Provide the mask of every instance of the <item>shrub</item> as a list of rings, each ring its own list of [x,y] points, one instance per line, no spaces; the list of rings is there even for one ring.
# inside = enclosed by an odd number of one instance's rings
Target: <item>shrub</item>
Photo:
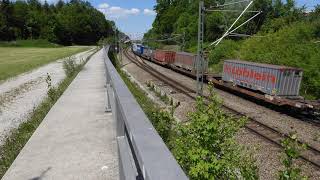
[[[298,167],[294,165],[294,160],[298,159],[300,155],[302,150],[306,149],[306,145],[304,144],[300,144],[298,141],[296,133],[290,133],[290,136],[282,141],[282,144],[284,148],[284,152],[285,156],[283,160],[283,165],[285,166],[285,170],[279,172],[279,179],[282,180],[300,180],[307,179],[307,177],[301,175],[301,169]]]
[[[173,126],[174,128],[175,121],[169,112],[163,110],[159,110],[157,111],[153,111],[152,115],[149,118],[151,121],[153,125],[165,143],[168,143],[174,131],[173,130]]]
[[[50,75],[49,74],[48,72],[47,75],[46,81],[47,85],[47,90],[48,88],[47,94],[50,101],[51,102],[55,102],[56,98],[57,100],[58,94],[58,90],[54,87],[52,85],[52,80]]]
[[[66,73],[67,77],[71,77],[77,72],[80,67],[81,66],[77,64],[75,58],[73,57],[69,57],[68,59],[63,62],[63,68],[65,71],[65,75]]]
[[[235,133],[245,124],[246,120],[245,118],[238,119],[231,117],[223,112],[221,109],[221,102],[213,92],[211,87],[212,96],[208,99],[210,104],[206,105],[203,99],[199,98],[197,102],[196,111],[189,114],[189,124],[177,125],[175,137],[170,143],[170,146],[175,157],[185,171],[191,179],[258,179],[257,168],[254,164],[253,160],[234,140]]]

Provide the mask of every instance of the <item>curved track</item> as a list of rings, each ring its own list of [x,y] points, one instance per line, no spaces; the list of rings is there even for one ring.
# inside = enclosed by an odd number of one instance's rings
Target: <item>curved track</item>
[[[282,148],[281,141],[289,135],[284,134],[275,129],[264,124],[254,119],[255,118],[248,117],[244,114],[230,107],[223,105],[223,108],[230,113],[237,117],[245,117],[249,120],[245,126],[245,128],[279,147]],[[142,63],[136,56],[129,53],[129,49],[124,50],[124,55],[132,62],[142,69],[161,81],[164,82],[179,92],[194,100],[196,99],[196,91],[165,75],[155,69],[142,61]],[[307,146],[307,150],[306,150],[301,154],[300,158],[312,164],[320,169],[320,151],[312,146]],[[300,141],[301,144],[304,143]]]

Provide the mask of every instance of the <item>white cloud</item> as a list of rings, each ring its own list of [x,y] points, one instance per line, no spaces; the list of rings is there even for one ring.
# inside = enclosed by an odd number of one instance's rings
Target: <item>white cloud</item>
[[[110,7],[107,3],[103,3],[103,4],[98,5],[98,10],[105,14],[107,18],[112,19],[116,19],[125,18],[129,16],[130,15],[138,15],[140,12],[140,10],[136,8],[127,9],[116,6],[112,6]]]
[[[151,15],[152,16],[156,15],[156,12],[152,10],[148,9],[144,9],[143,13],[146,15]]]
[[[101,3],[103,4],[98,5],[98,9],[106,9],[110,7],[109,4],[105,3]]]

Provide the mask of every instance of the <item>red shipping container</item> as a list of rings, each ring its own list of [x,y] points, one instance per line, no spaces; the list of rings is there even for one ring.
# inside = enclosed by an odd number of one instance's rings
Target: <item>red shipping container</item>
[[[194,72],[196,71],[196,67],[197,55],[195,54],[183,52],[177,52],[175,56],[175,60],[173,64],[175,66],[179,68],[181,68],[189,71]]]
[[[156,50],[154,54],[154,60],[159,63],[163,65],[165,65],[173,63],[175,59],[175,53],[174,51],[160,50]]]

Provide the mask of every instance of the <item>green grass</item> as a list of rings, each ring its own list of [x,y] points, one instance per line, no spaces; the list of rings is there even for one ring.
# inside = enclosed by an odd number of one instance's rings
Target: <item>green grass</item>
[[[75,72],[68,76],[60,83],[58,87],[53,89],[54,91],[54,96],[48,92],[49,96],[36,108],[34,110],[31,114],[29,119],[20,125],[17,129],[13,130],[2,146],[0,148],[0,179],[2,178],[15,159],[27,142],[37,128],[50,110],[55,103],[67,88],[73,80],[81,70],[85,64],[85,61],[83,64],[79,65]],[[87,58],[86,61],[87,62],[94,53]]]
[[[61,45],[56,44],[52,43],[47,40],[43,39],[38,39],[36,40],[20,40],[8,42],[4,41],[0,41],[0,47],[31,47],[48,48],[52,48],[61,47]]]
[[[4,47],[0,47],[0,81],[5,80],[9,78],[31,70],[59,59],[90,49],[87,47],[70,47],[48,48],[33,48]]]

